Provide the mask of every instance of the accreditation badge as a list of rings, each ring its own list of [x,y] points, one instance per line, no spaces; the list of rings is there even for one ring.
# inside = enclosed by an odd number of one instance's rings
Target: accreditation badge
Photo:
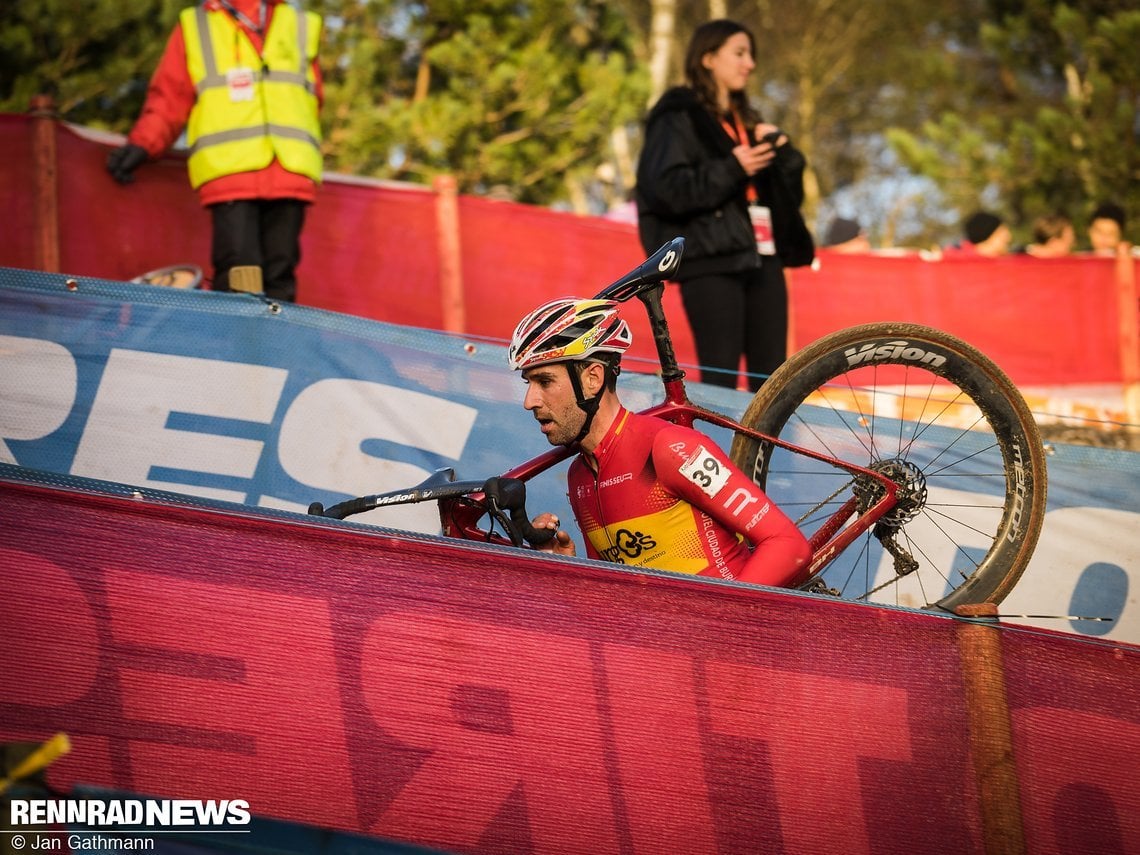
[[[231,102],[251,101],[253,99],[255,75],[253,69],[239,67],[228,70],[226,74],[227,85]]]
[[[749,207],[749,213],[755,235],[758,253],[767,256],[772,256],[776,254],[771,212],[770,208],[752,203]]]

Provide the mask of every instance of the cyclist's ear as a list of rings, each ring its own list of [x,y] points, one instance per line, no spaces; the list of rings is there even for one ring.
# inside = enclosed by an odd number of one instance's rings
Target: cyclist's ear
[[[583,392],[587,397],[592,397],[601,392],[606,383],[607,368],[602,362],[589,361],[584,363],[581,373]]]

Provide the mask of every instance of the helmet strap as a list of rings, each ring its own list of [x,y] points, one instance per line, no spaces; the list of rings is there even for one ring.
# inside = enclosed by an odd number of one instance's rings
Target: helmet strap
[[[606,386],[605,382],[596,394],[589,398],[585,397],[580,377],[578,363],[567,363],[567,369],[571,385],[576,397],[576,402],[579,407],[586,415],[583,425],[577,436],[566,445],[570,446],[578,444],[588,433],[600,404],[601,398]],[[606,371],[610,370],[602,363]]]

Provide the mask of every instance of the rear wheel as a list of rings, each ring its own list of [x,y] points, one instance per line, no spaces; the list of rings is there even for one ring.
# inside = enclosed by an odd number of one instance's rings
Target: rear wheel
[[[1047,482],[1044,450],[1036,424],[1017,388],[987,356],[959,339],[935,329],[904,323],[875,323],[834,332],[795,354],[760,388],[741,420],[742,424],[766,435],[884,474],[899,485],[899,504],[823,570],[812,583],[847,598],[914,607],[953,607],[970,603],[999,603],[1013,588],[1033,553],[1045,514]],[[832,513],[853,496],[861,509],[872,505],[883,488],[874,480],[737,433],[731,456],[810,537]]]

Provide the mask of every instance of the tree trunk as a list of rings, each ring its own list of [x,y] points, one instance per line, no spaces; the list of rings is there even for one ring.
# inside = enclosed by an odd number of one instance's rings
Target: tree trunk
[[[624,126],[615,127],[611,134],[611,144],[613,149],[616,168],[616,188],[621,194],[621,201],[625,201],[629,196],[636,182],[636,165],[632,151],[628,128]]]
[[[670,63],[675,37],[676,9],[676,0],[652,0],[651,9],[649,70],[650,74],[650,94],[649,103],[654,105],[669,84]]]

